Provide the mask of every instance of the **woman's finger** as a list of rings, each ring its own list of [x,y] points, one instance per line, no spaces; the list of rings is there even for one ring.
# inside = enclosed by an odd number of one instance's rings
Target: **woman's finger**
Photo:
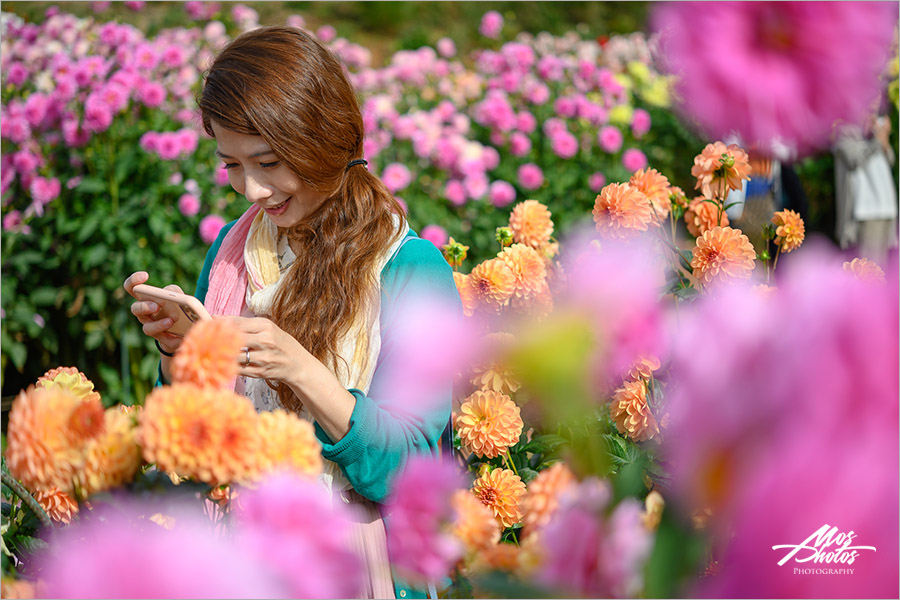
[[[133,289],[135,285],[145,283],[149,278],[149,273],[142,271],[138,271],[128,277],[122,285],[128,294],[134,296]]]
[[[142,316],[153,316],[161,309],[157,303],[150,301],[139,301],[131,304],[131,310],[132,314],[139,318]]]
[[[171,318],[162,318],[164,319],[148,322],[143,324],[143,332],[150,337],[158,337],[169,329],[174,323]]]

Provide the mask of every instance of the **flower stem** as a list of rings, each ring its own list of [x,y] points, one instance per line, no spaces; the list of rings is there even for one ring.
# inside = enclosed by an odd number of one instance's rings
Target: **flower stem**
[[[778,247],[773,263],[772,270],[773,275],[775,270],[777,268],[777,264],[780,253],[781,247],[781,245],[777,245]]]
[[[507,467],[511,469],[516,475],[516,476],[520,476],[519,475],[516,468],[514,463],[510,458],[508,452],[504,453],[504,462],[506,463]]]
[[[52,525],[50,518],[34,497],[10,474],[5,471],[0,471],[0,477],[2,477],[2,483],[8,487],[14,494],[22,500],[23,504],[31,510],[39,520],[43,527],[51,527]]]

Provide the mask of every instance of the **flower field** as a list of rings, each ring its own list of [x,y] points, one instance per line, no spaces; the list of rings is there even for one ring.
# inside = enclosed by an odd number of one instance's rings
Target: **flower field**
[[[442,597],[877,597],[898,595],[898,267],[896,251],[882,264],[837,248],[793,209],[779,207],[752,231],[729,217],[735,195],[754,180],[757,148],[775,142],[801,160],[826,151],[835,121],[860,122],[879,93],[897,98],[896,4],[682,3],[651,5],[648,31],[589,40],[578,33],[505,35],[515,15],[489,10],[471,26],[478,47],[462,49],[448,36],[375,62],[372,52],[324,24],[314,33],[341,57],[362,100],[367,163],[405,207],[412,228],[439,248],[451,266],[465,315],[456,320],[424,302],[408,311],[406,327],[431,336],[398,335],[392,352],[404,358],[389,409],[413,417],[433,409],[424,401],[453,379],[452,438],[440,464],[412,456],[387,486],[388,548],[395,576],[414,589]],[[55,7],[36,23],[2,14],[2,388],[15,396],[5,426],[3,465],[3,597],[356,597],[364,574],[346,534],[354,515],[314,484],[324,467],[313,424],[285,411],[257,414],[249,400],[231,391],[241,337],[222,320],[195,325],[173,363],[173,384],[154,388],[159,355],[130,312],[121,281],[133,271],[150,270],[151,283],[193,289],[207,248],[222,227],[245,211],[198,122],[195,101],[204,68],[232,37],[261,24],[252,5],[186,2],[182,27],[144,30],[104,19],[109,3],[96,2],[94,17],[80,18]],[[306,28],[304,16],[292,14],[286,24]],[[699,39],[678,33],[701,25]]]

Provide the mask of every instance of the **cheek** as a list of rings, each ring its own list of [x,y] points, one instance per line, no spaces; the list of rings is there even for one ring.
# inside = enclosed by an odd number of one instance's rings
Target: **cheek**
[[[228,176],[229,182],[232,188],[239,194],[243,194],[244,182],[243,178],[237,174],[235,169],[228,169]]]

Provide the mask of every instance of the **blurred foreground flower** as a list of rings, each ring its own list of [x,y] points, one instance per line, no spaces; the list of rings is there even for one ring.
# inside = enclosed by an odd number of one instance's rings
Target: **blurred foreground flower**
[[[461,543],[449,533],[454,520],[454,511],[450,500],[462,484],[461,478],[453,465],[428,457],[417,457],[410,460],[395,483],[389,505],[391,513],[391,528],[388,538],[388,547],[392,563],[405,576],[419,582],[432,581],[446,576],[457,560],[462,557],[463,551]]]
[[[521,503],[524,516],[523,521],[523,536],[529,536],[547,524],[555,513],[559,505],[561,495],[571,486],[578,484],[575,476],[566,464],[562,462],[558,462],[549,468],[542,471],[528,486],[526,494]]]
[[[865,281],[873,281],[883,283],[885,282],[885,276],[884,272],[878,264],[865,258],[855,258],[851,261],[843,262],[843,270],[853,274],[858,279]]]
[[[299,417],[294,413],[279,409],[274,411],[267,411],[259,414],[259,439],[265,441],[258,447],[258,477],[280,471],[315,477],[323,471],[323,461],[321,453],[321,445],[316,437],[312,423]]]
[[[833,124],[838,120],[862,124],[882,86],[879,78],[889,57],[890,45],[899,18],[896,2],[729,2],[711,3],[685,2],[654,5],[651,28],[661,33],[660,52],[672,74],[679,76],[676,85],[682,108],[714,140],[736,130],[743,140],[769,149],[776,140],[804,154],[828,146]],[[686,31],[702,32],[702,35],[685,35]]]
[[[214,319],[207,321],[199,321],[190,328],[172,362],[172,377],[174,382],[221,389],[226,389],[236,376],[238,368],[238,358],[243,342],[242,334],[232,323],[224,319]]]

